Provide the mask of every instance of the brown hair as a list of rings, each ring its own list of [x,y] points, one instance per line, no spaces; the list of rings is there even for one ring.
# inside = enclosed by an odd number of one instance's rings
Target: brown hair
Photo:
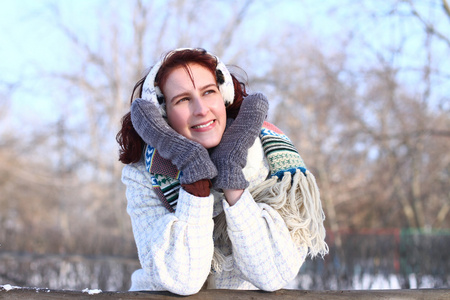
[[[212,56],[202,49],[185,49],[187,50],[175,51],[165,57],[155,79],[155,85],[162,87],[173,69],[180,67],[187,69],[189,63],[196,63],[208,69],[217,79],[216,72],[217,62],[216,58]],[[119,161],[125,164],[134,163],[140,160],[145,143],[134,129],[131,120],[131,113],[127,112],[121,120],[122,126],[116,136],[116,140],[119,144]],[[244,97],[247,96],[245,84],[241,82],[232,74],[232,78],[234,86],[235,95],[233,103],[226,108],[227,118],[235,118],[237,115]],[[140,98],[142,95],[142,86],[148,73],[147,75],[139,80],[134,87],[130,99],[130,105],[135,98]]]

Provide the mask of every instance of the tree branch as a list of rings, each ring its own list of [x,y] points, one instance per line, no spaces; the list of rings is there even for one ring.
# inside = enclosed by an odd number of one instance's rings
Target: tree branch
[[[442,0],[442,3],[444,11],[449,18],[450,18],[450,6],[447,0]]]
[[[425,20],[415,8],[412,3],[413,2],[409,2],[411,9],[412,14],[424,25],[426,31],[429,33],[434,35],[443,41],[450,47],[450,39],[446,36],[440,32],[436,30],[434,26]],[[443,2],[443,7],[446,14],[450,16],[450,8],[448,4],[447,0],[442,0]]]

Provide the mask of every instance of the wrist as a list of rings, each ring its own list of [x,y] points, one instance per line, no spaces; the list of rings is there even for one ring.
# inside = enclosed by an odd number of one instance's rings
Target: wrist
[[[181,185],[185,191],[192,195],[199,197],[205,197],[209,196],[210,192],[210,187],[211,189],[212,184],[210,179],[203,179],[190,184],[183,184]]]
[[[244,191],[243,189],[225,189],[223,190],[226,200],[230,206],[233,206],[241,197]]]
[[[248,181],[247,181],[243,172],[243,167],[238,166],[231,162],[228,162],[228,164],[217,165],[218,172],[218,176],[213,179],[213,188],[220,190],[242,190],[246,189],[249,185]]]

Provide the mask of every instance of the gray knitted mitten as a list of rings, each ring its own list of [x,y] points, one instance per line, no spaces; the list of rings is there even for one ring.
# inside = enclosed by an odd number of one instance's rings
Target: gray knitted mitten
[[[257,93],[248,96],[243,100],[237,117],[225,131],[220,144],[211,152],[211,158],[218,170],[218,175],[213,181],[213,187],[217,189],[245,189],[249,185],[244,176],[242,170],[246,165],[248,149],[252,146],[259,134],[263,123],[267,115],[268,109],[268,100],[262,93]]]
[[[149,101],[141,99],[135,99],[132,104],[131,109],[131,118],[133,126],[142,139],[148,144],[155,148],[163,158],[170,160],[182,173],[180,180],[180,184],[190,184],[203,179],[213,179],[217,174],[217,170],[210,158],[208,152],[203,146],[196,142],[190,140],[173,130],[163,118],[157,107]]]

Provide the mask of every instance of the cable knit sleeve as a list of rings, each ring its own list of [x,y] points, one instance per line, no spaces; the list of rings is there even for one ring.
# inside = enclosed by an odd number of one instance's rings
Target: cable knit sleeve
[[[122,181],[127,186],[126,195],[128,200],[127,211],[131,218],[133,231],[142,268],[133,274],[131,290],[165,290],[182,295],[190,295],[198,292],[204,283],[210,271],[213,252],[213,241],[212,237],[214,224],[212,219],[214,196],[202,197],[196,197],[189,194],[182,189],[180,191],[176,212],[171,214],[163,205],[152,189],[150,175],[145,169],[144,164],[140,163],[125,166],[122,173]]]
[[[245,279],[260,289],[268,291],[273,291],[282,288],[292,280],[294,279],[305,259],[307,252],[307,246],[297,247],[293,241],[286,226],[284,221],[278,213],[268,205],[263,203],[256,203],[249,192],[246,189],[239,201],[234,205],[230,207],[226,201],[223,202],[228,229],[228,234],[232,243],[232,247],[234,264],[246,278]]]

